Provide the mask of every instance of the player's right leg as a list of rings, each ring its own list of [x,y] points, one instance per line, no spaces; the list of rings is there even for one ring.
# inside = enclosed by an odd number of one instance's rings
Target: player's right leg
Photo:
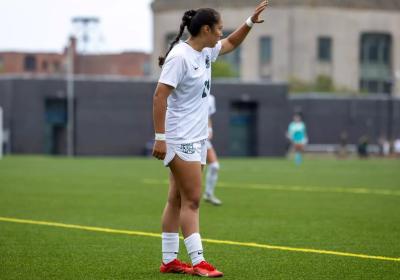
[[[179,219],[181,207],[181,200],[178,188],[175,180],[172,173],[170,173],[170,183],[168,195],[168,200],[165,207],[162,218],[162,263],[160,267],[160,272],[165,273],[185,273],[192,274],[192,267],[189,265],[182,262],[177,258],[179,250]]]

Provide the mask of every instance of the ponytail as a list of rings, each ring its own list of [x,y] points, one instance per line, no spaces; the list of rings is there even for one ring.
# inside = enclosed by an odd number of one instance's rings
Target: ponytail
[[[180,39],[182,36],[184,32],[185,27],[189,28],[192,18],[196,15],[196,11],[194,10],[189,10],[184,13],[180,27],[179,33],[176,37],[173,42],[171,42],[168,50],[165,56],[160,56],[159,59],[159,66],[161,67],[164,65],[166,58],[174,46]]]

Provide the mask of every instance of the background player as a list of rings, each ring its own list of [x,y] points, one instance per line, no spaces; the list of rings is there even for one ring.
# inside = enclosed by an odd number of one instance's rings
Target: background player
[[[221,200],[216,197],[214,193],[216,185],[218,178],[218,172],[220,167],[217,156],[216,152],[211,142],[213,135],[212,116],[216,111],[216,107],[215,98],[211,93],[208,100],[209,102],[209,108],[208,112],[209,116],[209,122],[208,126],[209,132],[209,137],[207,141],[207,166],[205,188],[205,192],[203,197],[206,202],[209,202],[214,205],[218,206],[222,204]]]
[[[308,143],[308,139],[306,131],[306,127],[304,123],[300,114],[296,113],[293,118],[293,120],[289,125],[287,135],[292,144],[293,149],[294,147],[295,157],[295,162],[298,166],[302,163],[302,154],[304,151],[304,146]]]

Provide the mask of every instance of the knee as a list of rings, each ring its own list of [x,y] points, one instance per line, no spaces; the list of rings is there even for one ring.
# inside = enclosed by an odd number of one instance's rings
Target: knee
[[[169,195],[168,200],[168,204],[172,206],[172,207],[179,208],[181,207],[181,197],[179,193],[175,193],[177,194]]]
[[[209,171],[213,173],[217,173],[219,171],[220,167],[219,162],[212,162],[214,163],[210,163],[208,167]]]
[[[193,199],[186,200],[184,206],[185,204],[185,207],[190,209],[191,210],[198,210],[200,205],[200,198],[191,198]]]

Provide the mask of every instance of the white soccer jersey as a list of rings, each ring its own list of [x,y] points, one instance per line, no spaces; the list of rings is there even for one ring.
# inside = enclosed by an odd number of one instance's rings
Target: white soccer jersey
[[[208,115],[210,116],[214,114],[215,112],[216,114],[216,108],[215,97],[211,94],[209,94],[208,102],[209,104],[208,111]]]
[[[166,142],[174,144],[181,144],[197,142],[208,138],[208,98],[210,93],[211,81],[211,62],[214,62],[217,58],[221,49],[221,41],[213,48],[205,48],[200,52],[195,50],[188,44],[184,42],[180,42],[169,53],[163,66],[159,82],[174,87],[174,89],[167,100],[168,104],[165,125]]]
[[[394,141],[394,152],[398,154],[400,154],[400,139],[398,139]]]

